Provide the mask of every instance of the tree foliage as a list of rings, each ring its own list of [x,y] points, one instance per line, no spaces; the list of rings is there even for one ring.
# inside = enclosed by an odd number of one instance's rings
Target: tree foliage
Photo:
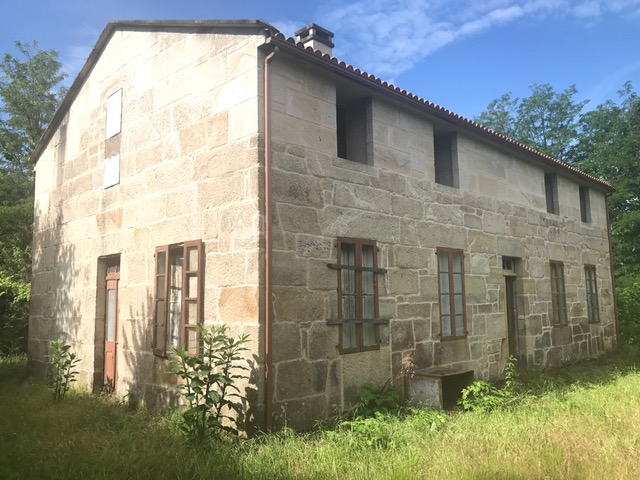
[[[532,94],[528,97],[522,98],[512,98],[511,93],[507,93],[489,103],[485,112],[482,113],[474,120],[494,130],[550,156],[563,161],[568,161],[572,143],[578,136],[580,115],[583,108],[588,101],[579,102],[575,100],[577,90],[575,84],[560,92],[556,92],[550,84],[534,84],[530,86]]]
[[[615,274],[619,287],[617,291],[621,334],[626,341],[640,342],[640,309],[638,305],[640,282],[640,99],[634,90],[631,82],[627,82],[619,92],[619,101],[608,100],[589,111],[581,112],[586,102],[577,102],[573,99],[577,91],[573,85],[561,93],[556,93],[547,85],[532,87],[532,96],[522,99],[513,99],[506,93],[489,104],[486,110],[476,120],[495,130],[556,158],[572,164],[584,171],[613,185],[616,191],[608,198],[614,254]]]
[[[34,182],[29,157],[66,91],[60,86],[66,76],[61,70],[61,64],[57,61],[57,52],[40,50],[35,42],[28,44],[16,42],[17,57],[7,52],[0,63],[0,330],[1,334],[0,353],[24,349],[26,345],[26,328],[28,321],[28,297],[31,266],[31,249],[33,214],[33,192]]]

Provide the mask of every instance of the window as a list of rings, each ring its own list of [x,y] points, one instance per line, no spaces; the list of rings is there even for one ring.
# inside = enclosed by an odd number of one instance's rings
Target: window
[[[552,299],[553,321],[554,325],[567,325],[567,310],[566,303],[563,264],[559,262],[554,262],[550,262],[551,286]]]
[[[598,294],[596,276],[596,266],[586,265],[585,266],[586,297],[587,303],[588,322],[595,323],[599,322],[599,309]]]
[[[372,133],[371,98],[366,98],[346,103],[338,101],[336,107],[337,156],[341,158],[364,164],[372,164]]]
[[[176,245],[157,247],[155,255],[155,294],[154,317],[154,333],[153,350],[156,355],[165,356],[174,348],[184,347],[187,352],[193,353],[197,351],[199,344],[197,325],[202,322],[203,278],[202,252],[203,245],[201,240],[195,240]]]
[[[443,133],[434,132],[434,156],[435,178],[436,183],[457,188],[459,186],[458,173],[457,148],[457,138],[455,132]]]
[[[378,349],[380,344],[379,325],[385,321],[379,318],[378,303],[378,289],[376,275],[387,271],[377,267],[377,249],[375,241],[340,238],[337,243],[338,263],[328,266],[338,270],[338,320],[328,323],[338,323],[340,327],[340,339],[339,348],[341,353],[347,353]]]
[[[120,176],[120,156],[117,154],[104,159],[104,165],[103,188],[108,188],[115,185],[119,184]]]
[[[454,249],[443,249],[439,248],[437,251],[438,261],[439,285],[440,316],[441,324],[441,338],[460,338],[466,336],[465,306],[464,295],[464,284],[463,251]]]
[[[550,173],[544,176],[547,212],[554,214],[558,214],[559,210],[557,194],[557,175]]]
[[[579,187],[580,207],[581,221],[585,223],[591,223],[590,200],[589,187]]]
[[[108,97],[106,107],[106,124],[105,139],[108,139],[120,133],[121,129],[122,103],[122,89],[120,89]]]

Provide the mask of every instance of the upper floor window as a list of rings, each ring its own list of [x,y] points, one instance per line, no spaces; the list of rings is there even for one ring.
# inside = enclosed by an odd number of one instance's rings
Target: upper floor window
[[[551,291],[552,299],[552,303],[553,323],[556,325],[566,325],[568,322],[566,300],[563,264],[560,262],[551,261],[550,264]]]
[[[599,322],[599,305],[597,284],[596,277],[596,267],[591,265],[585,265],[585,272],[586,294],[587,305],[588,321],[592,323]]]
[[[155,259],[155,284],[153,352],[157,355],[164,356],[174,348],[183,347],[187,352],[194,353],[199,349],[199,343],[197,325],[202,322],[203,308],[203,269],[202,260],[203,244],[201,240],[187,241],[182,244],[161,246],[156,248]]]
[[[441,336],[443,339],[450,338],[460,338],[466,336],[465,306],[464,289],[464,269],[463,260],[464,258],[462,250],[453,249],[437,248],[439,283],[439,294],[441,329]]]
[[[336,106],[337,156],[341,158],[364,164],[372,164],[372,124],[371,101],[370,97],[365,99],[351,100],[350,101],[338,100]]]
[[[329,266],[338,270],[338,321],[330,323],[340,323],[340,337],[339,348],[341,353],[347,353],[378,349],[380,345],[379,324],[386,322],[379,318],[379,308],[377,274],[385,273],[385,269],[377,268],[377,249],[375,241],[367,240],[340,238],[337,245],[338,257],[338,262]]]
[[[106,111],[106,132],[105,139],[108,139],[120,133],[121,129],[122,107],[122,89],[119,89],[107,98]]]
[[[545,189],[547,212],[554,214],[558,214],[559,212],[558,198],[557,185],[557,175],[553,173],[548,173],[544,175]]]
[[[434,131],[434,156],[435,178],[436,183],[457,188],[459,186],[458,171],[457,144],[457,137],[455,132],[441,133]]]
[[[581,220],[582,222],[589,223],[591,222],[590,199],[590,192],[588,187],[579,187],[580,208]]]

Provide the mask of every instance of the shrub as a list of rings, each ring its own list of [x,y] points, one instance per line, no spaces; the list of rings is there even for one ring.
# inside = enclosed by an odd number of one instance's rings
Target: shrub
[[[29,306],[30,284],[16,281],[0,271],[0,355],[9,355],[26,352],[27,335],[29,316]]]
[[[71,383],[76,382],[75,377],[79,374],[75,367],[80,360],[70,350],[70,345],[64,344],[62,340],[56,340],[51,342],[49,350],[50,367],[49,378],[49,387],[53,394],[54,400],[59,401],[64,397],[70,388]]]
[[[247,334],[234,339],[228,335],[228,328],[224,325],[211,327],[209,331],[202,325],[198,325],[198,329],[201,346],[197,354],[189,354],[182,348],[174,349],[173,353],[177,356],[174,372],[183,381],[170,389],[186,400],[187,408],[182,414],[182,430],[192,440],[203,440],[209,433],[225,431],[238,435],[238,420],[242,413],[242,403],[245,399],[236,385],[236,381],[247,377],[240,372],[248,368],[238,363],[243,360],[241,353],[246,350],[244,346],[248,339]]]
[[[620,335],[623,342],[633,345],[640,345],[640,280],[621,279],[620,283],[616,289],[617,296],[618,316],[620,331]]]
[[[389,382],[382,385],[376,384],[368,384],[363,387],[359,393],[357,402],[352,413],[354,417],[374,417],[376,413],[383,413],[393,411],[398,411],[402,406],[402,401],[399,392]]]
[[[518,378],[517,363],[515,357],[510,357],[505,368],[505,381],[504,385],[501,389],[490,383],[480,380],[474,382],[463,390],[459,404],[465,411],[476,410],[490,410],[503,405],[509,401],[514,399],[519,392],[520,388],[520,383]]]

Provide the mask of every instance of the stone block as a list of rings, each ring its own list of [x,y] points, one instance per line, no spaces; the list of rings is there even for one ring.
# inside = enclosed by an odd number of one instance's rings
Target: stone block
[[[298,258],[293,252],[287,251],[272,251],[272,279],[274,285],[307,285],[307,260]]]
[[[313,360],[318,359],[328,359],[335,358],[337,354],[337,349],[339,342],[339,326],[335,325],[328,325],[324,322],[313,322],[307,333],[307,349],[309,358]]]
[[[458,340],[451,340],[436,342],[434,346],[434,365],[448,365],[464,361],[468,361],[470,358],[469,344],[467,339],[462,339]]]
[[[423,269],[427,267],[428,257],[431,251],[423,248],[412,246],[394,245],[393,250],[394,266],[401,268],[416,269]]]
[[[280,362],[276,364],[276,399],[279,401],[296,399],[325,393],[327,381],[328,363],[326,360],[319,360],[311,361],[302,359],[285,362]]]
[[[274,402],[273,411],[274,428],[279,429],[287,427],[300,431],[312,430],[318,419],[323,419],[329,414],[327,398],[325,395],[306,396],[301,399]]]
[[[322,208],[323,204],[322,197],[322,190],[320,180],[315,177],[280,171],[274,171],[272,187],[272,195],[276,201],[295,205],[299,205]],[[315,233],[313,231],[304,233]]]
[[[302,355],[302,346],[300,328],[299,324],[291,322],[275,322],[273,325],[272,337],[273,347],[273,361],[276,363],[289,360],[299,359]]]
[[[551,344],[554,346],[567,345],[572,343],[571,326],[556,326],[551,329]]]
[[[238,322],[257,322],[259,310],[259,288],[256,286],[243,286],[241,287],[224,287],[220,289],[220,295],[218,301],[218,311],[219,321],[228,324]]]
[[[310,291],[304,287],[294,286],[276,286],[273,287],[273,304],[276,318],[280,321],[303,322],[311,322],[315,321],[326,320],[324,316],[324,296],[320,292]]]
[[[413,321],[409,320],[391,320],[389,325],[390,331],[391,348],[393,352],[400,351],[413,350],[415,347],[415,340],[413,328]]]
[[[392,295],[413,295],[419,293],[419,283],[417,271],[392,269],[387,272],[387,280],[389,283],[389,290]]]
[[[286,204],[283,203],[278,205],[277,211],[278,221],[284,230],[292,233],[301,234],[319,235],[321,233],[318,218],[318,213],[316,209],[312,208]]]
[[[296,252],[299,257],[309,257],[327,259],[335,257],[334,246],[335,240],[330,238],[303,234],[296,235]]]

